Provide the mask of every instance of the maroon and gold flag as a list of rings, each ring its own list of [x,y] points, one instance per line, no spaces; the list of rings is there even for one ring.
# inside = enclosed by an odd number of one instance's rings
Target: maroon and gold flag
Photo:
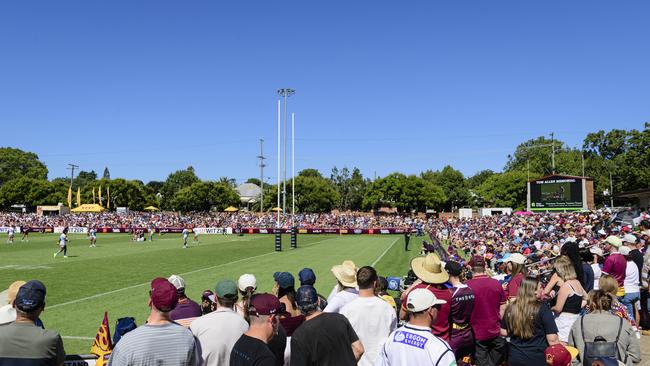
[[[107,312],[105,312],[103,320],[100,326],[94,341],[91,347],[90,352],[98,356],[96,363],[97,366],[102,366],[107,364],[109,356],[111,353],[113,348],[111,338],[107,314]]]

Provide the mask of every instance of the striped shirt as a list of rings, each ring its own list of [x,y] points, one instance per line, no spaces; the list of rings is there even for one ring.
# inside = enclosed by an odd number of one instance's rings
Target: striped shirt
[[[195,352],[195,342],[192,333],[187,329],[175,323],[169,323],[161,325],[143,325],[128,333],[120,339],[113,351],[108,366],[189,366],[198,364]]]

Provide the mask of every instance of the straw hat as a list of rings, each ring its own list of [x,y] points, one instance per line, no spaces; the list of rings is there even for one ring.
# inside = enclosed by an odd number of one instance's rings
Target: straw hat
[[[438,255],[434,253],[430,253],[423,257],[417,257],[412,259],[411,264],[411,268],[419,279],[425,282],[435,284],[440,284],[448,281],[449,277]]]
[[[356,276],[356,272],[355,268],[348,265],[342,264],[340,265],[336,265],[332,267],[331,271],[333,274],[342,285],[346,287],[357,287]]]
[[[352,268],[355,272],[359,269],[358,268],[352,260],[346,260],[342,262],[342,265],[345,266]]]

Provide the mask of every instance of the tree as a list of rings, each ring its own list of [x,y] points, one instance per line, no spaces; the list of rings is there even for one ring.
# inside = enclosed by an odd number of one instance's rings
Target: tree
[[[179,170],[170,174],[160,190],[162,197],[162,207],[166,209],[172,208],[171,202],[178,191],[200,181],[196,175],[193,167],[189,166],[186,170]]]
[[[229,178],[225,176],[221,177],[220,176],[218,183],[219,183],[230,186],[230,187],[234,188],[237,186],[236,179],[232,178]]]
[[[83,190],[83,188],[93,183],[97,179],[97,175],[95,171],[89,171],[91,172],[84,171],[80,171],[78,175],[74,178],[73,190],[80,186]]]
[[[516,209],[523,209],[526,205],[527,175],[525,171],[511,171],[489,176],[476,190],[477,195],[490,207],[508,207]]]
[[[171,204],[174,209],[185,212],[194,211],[207,211],[211,209],[215,209],[222,212],[228,206],[239,204],[239,197],[235,190],[230,185],[218,182],[194,182],[191,186],[180,189],[175,195]]]
[[[379,178],[371,183],[366,191],[363,201],[363,208],[376,210],[382,207],[387,207],[396,208],[401,212],[407,212],[415,211],[422,212],[428,209],[435,208],[439,208],[446,198],[442,189],[429,181],[413,175],[407,176],[400,173],[393,173],[383,178]]]
[[[20,177],[46,180],[47,178],[48,171],[45,165],[41,162],[36,154],[29,152],[25,152],[19,149],[5,147],[0,149],[0,186],[13,179],[19,178]]]
[[[335,207],[341,210],[359,210],[362,208],[363,198],[368,182],[364,180],[362,175],[359,169],[355,167],[351,174],[348,168],[344,167],[340,170],[335,166],[332,170],[330,177],[330,180],[341,197],[339,202]]]
[[[261,187],[261,183],[260,179],[256,178],[250,178],[246,180],[246,183],[249,183],[257,185],[259,187]]]
[[[497,173],[489,169],[486,170],[483,170],[478,172],[472,176],[467,178],[467,185],[469,189],[474,189],[481,185],[481,184],[491,176]]]
[[[308,168],[310,169],[305,169],[299,172],[298,176],[308,177],[323,178],[323,177],[320,172],[316,169]]]
[[[445,209],[452,210],[456,207],[461,207],[465,205],[469,202],[470,194],[463,174],[459,171],[448,165],[440,171],[436,171],[434,172],[430,170],[426,171],[421,174],[422,178],[429,181],[435,185],[442,188],[446,199],[444,206]]]
[[[32,210],[39,205],[55,205],[61,202],[65,202],[67,193],[68,185],[63,185],[45,180],[24,177],[9,181],[0,188],[0,208],[6,209],[15,204],[25,204],[28,210]]]
[[[109,180],[111,179],[110,174],[108,167],[104,167],[106,168],[104,169],[102,179]]]
[[[330,180],[326,179],[319,174],[317,175],[311,173],[315,170],[310,169],[308,175],[298,175],[295,180],[295,187],[296,211],[308,213],[319,212],[328,212],[335,208],[340,199],[339,193],[336,190]],[[277,206],[277,185],[264,185],[264,207],[268,210]],[[292,184],[287,184],[287,213],[291,213],[292,200]]]
[[[160,192],[164,184],[164,182],[158,181],[149,181],[145,186],[152,194],[156,194]]]
[[[120,178],[109,180],[103,180],[97,182],[101,185],[103,189],[103,205],[107,207],[108,191],[110,186],[110,190],[111,208],[120,207],[127,207],[131,210],[141,211],[142,209],[153,201],[153,197],[148,195],[142,182],[134,180],[127,180]]]

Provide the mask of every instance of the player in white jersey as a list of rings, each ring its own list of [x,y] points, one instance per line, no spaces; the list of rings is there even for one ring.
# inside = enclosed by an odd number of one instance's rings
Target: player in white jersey
[[[154,241],[153,240],[153,236],[155,232],[154,226],[151,224],[149,224],[148,227],[148,234],[150,242]]]
[[[96,229],[91,227],[88,230],[88,234],[90,242],[90,247],[96,247]]]
[[[187,242],[188,238],[189,232],[187,228],[184,228],[182,232],[183,242],[183,248],[188,248]]]
[[[408,323],[392,332],[386,340],[375,363],[375,366],[418,365],[456,366],[456,362],[454,354],[447,342],[433,335],[430,325],[435,321],[438,313],[438,307],[447,301],[437,299],[430,290],[421,288],[410,291],[407,300],[407,306],[410,316]]]
[[[14,227],[12,226],[11,225],[8,229],[7,233],[8,237],[7,242],[9,244],[13,244],[14,237],[15,231]]]
[[[53,254],[55,259],[58,255],[58,254],[63,253],[65,259],[66,257],[67,259],[67,245],[68,241],[67,234],[67,228],[65,228],[59,237],[59,242],[58,240],[59,247],[59,251]]]

